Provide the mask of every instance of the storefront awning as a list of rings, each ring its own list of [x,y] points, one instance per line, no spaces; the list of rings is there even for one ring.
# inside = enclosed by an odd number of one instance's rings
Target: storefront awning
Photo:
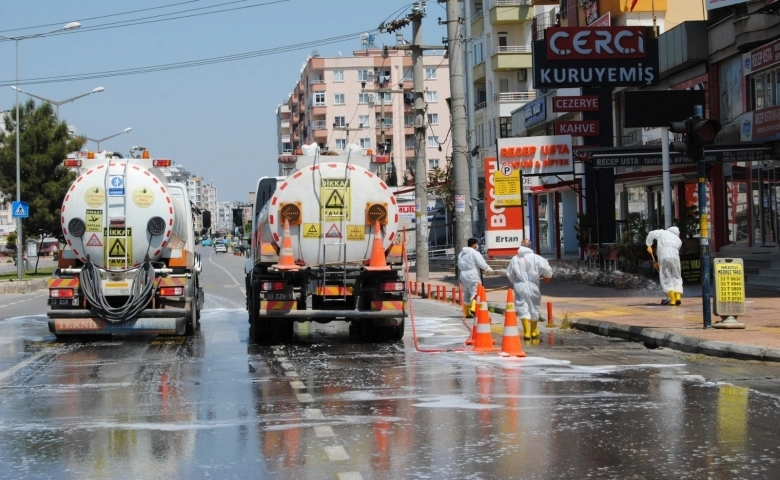
[[[620,147],[598,147],[583,149],[582,152],[588,154],[594,168],[636,167],[647,166],[662,166],[662,160],[661,145],[652,146]],[[761,143],[741,143],[739,144],[729,144],[711,145],[704,148],[705,163],[713,163],[750,162],[771,160],[773,149],[765,144]],[[670,166],[696,163],[679,153],[670,151]]]

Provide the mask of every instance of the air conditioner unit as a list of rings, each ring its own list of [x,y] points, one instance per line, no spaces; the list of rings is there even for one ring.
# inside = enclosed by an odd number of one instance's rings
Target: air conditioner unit
[[[369,94],[368,99],[368,103],[375,103],[375,94]]]

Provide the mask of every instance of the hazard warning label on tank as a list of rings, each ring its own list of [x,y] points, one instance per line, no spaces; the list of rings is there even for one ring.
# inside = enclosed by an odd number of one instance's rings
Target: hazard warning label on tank
[[[322,208],[321,213],[321,219],[328,220],[350,220],[351,211],[350,207],[351,187],[348,179],[333,179],[323,178],[321,182],[320,199]]]
[[[342,238],[342,234],[338,228],[334,223],[327,231],[325,235],[326,238]]]
[[[126,228],[110,228],[104,229],[105,255],[105,265],[108,267],[128,268],[132,263],[132,228],[128,227]]]
[[[303,234],[304,238],[320,238],[321,234],[320,228],[319,224],[307,223],[303,223]]]
[[[365,241],[365,226],[361,225],[347,225],[347,241]]]
[[[85,232],[99,232],[103,231],[103,210],[97,209],[86,209],[86,213]]]
[[[85,193],[85,202],[88,206],[93,207],[98,207],[102,206],[105,202],[105,193],[104,189],[98,186],[90,187]]]

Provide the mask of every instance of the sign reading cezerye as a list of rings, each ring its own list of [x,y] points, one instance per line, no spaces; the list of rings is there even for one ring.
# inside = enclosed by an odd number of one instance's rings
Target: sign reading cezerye
[[[659,71],[658,40],[652,37],[649,27],[625,26],[611,26],[607,27],[552,27],[545,29],[545,39],[534,41],[533,48],[533,65],[534,81],[536,88],[647,86],[659,84]]]

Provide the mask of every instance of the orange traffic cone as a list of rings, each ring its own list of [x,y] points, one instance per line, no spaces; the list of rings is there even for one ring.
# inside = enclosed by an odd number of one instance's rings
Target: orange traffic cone
[[[514,294],[511,288],[507,292],[507,300],[504,323],[504,327],[501,350],[501,355],[508,356],[526,357],[526,353],[523,351],[520,339],[516,313],[514,307]]]
[[[475,329],[476,333],[474,339],[474,351],[487,353],[500,350],[494,346],[494,342],[491,331],[491,324],[485,290],[482,287],[480,295],[480,301],[476,328]]]
[[[478,313],[480,309],[479,305],[481,296],[482,288],[483,288],[481,284],[478,284],[477,289],[477,294],[475,298],[477,302],[477,308],[473,317],[474,318],[471,329],[471,333],[470,338],[466,340],[465,345],[474,345],[476,336],[477,326],[478,317],[479,317]]]
[[[377,220],[374,227],[374,237],[369,265],[365,269],[369,271],[388,271],[392,269],[387,265],[385,257],[385,251],[380,233],[380,226]]]
[[[279,257],[278,264],[274,265],[275,268],[279,270],[297,270],[301,267],[295,264],[293,251],[292,248],[292,241],[290,231],[289,221],[285,218],[282,241]]]

